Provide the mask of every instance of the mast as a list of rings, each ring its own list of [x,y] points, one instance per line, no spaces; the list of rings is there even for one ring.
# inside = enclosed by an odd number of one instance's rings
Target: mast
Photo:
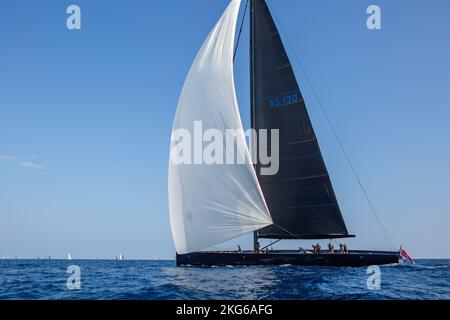
[[[254,0],[250,0],[250,47],[250,105],[251,127],[254,130],[256,126],[255,123],[255,102],[254,81],[254,73],[255,67],[254,62],[254,39],[255,25],[254,4]],[[254,251],[259,251],[258,231],[254,231],[253,236],[254,247]],[[252,140],[252,145],[254,142]],[[256,170],[256,164],[255,167]]]

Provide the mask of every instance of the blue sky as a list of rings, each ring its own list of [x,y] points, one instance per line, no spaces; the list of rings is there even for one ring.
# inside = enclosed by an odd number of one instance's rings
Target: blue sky
[[[121,252],[127,258],[173,258],[174,252],[169,226],[167,192],[167,168],[171,126],[181,86],[198,49],[227,4],[228,0],[156,1],[18,1],[2,1],[0,15],[0,256],[31,258],[42,256],[65,257],[69,251],[74,258],[112,258]],[[317,1],[269,0],[285,40],[289,39],[321,99],[395,244],[404,244],[416,257],[450,257],[450,171],[447,166],[450,161],[450,40],[450,3],[445,0],[426,1],[386,0]],[[348,242],[351,248],[383,249],[387,247],[351,172],[292,53],[287,46],[312,117],[348,228],[357,238]],[[236,62],[236,83],[244,125],[248,125],[248,33],[245,29]],[[66,7],[71,4],[80,5],[82,12],[82,31],[66,30]],[[382,31],[369,31],[366,26],[368,4],[378,4],[382,11]],[[243,247],[250,245],[250,237],[237,240]],[[233,248],[237,241],[223,245]]]

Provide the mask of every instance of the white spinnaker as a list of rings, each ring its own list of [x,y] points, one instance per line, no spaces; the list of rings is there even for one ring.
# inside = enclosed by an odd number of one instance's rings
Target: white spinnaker
[[[227,241],[272,224],[272,220],[254,170],[249,160],[246,164],[174,164],[172,153],[179,147],[172,137],[171,149],[171,159],[169,166],[169,204],[172,233],[177,253],[181,254],[201,250]],[[193,141],[194,139],[194,122],[202,121],[203,131],[210,129],[218,129],[225,136],[226,129],[237,129],[243,131],[235,90],[233,68],[233,54],[237,19],[241,0],[232,0],[228,7],[204,43],[193,64],[184,85],[179,101],[173,127],[173,132],[178,129],[184,129],[190,132]],[[250,157],[244,136],[240,136],[235,143],[245,152],[248,160]],[[225,146],[224,154],[231,151]]]

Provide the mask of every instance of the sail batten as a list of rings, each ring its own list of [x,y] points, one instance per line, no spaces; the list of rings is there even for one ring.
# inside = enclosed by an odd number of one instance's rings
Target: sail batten
[[[252,74],[253,78],[254,104],[252,112],[254,119],[252,125],[256,130],[265,129],[280,129],[280,170],[276,176],[258,176],[260,184],[275,224],[258,231],[258,236],[262,238],[291,239],[311,239],[349,237],[330,179],[303,97],[281,38],[265,0],[252,0],[253,30]],[[257,165],[257,171],[259,174],[261,165]]]
[[[182,254],[205,249],[270,225],[272,221],[254,169],[250,162],[243,164],[175,164],[171,156],[169,167],[169,208],[172,233],[177,253]],[[224,138],[228,129],[243,131],[234,85],[233,64],[234,43],[240,0],[232,0],[222,16],[207,38],[199,52],[190,70],[181,93],[174,122],[171,149],[177,151],[177,142],[174,138],[176,130],[184,130],[195,137],[195,122],[201,122],[204,131],[211,129],[221,133]],[[236,137],[237,150],[243,150],[246,158],[250,158],[244,135]],[[226,141],[220,141],[225,145]]]

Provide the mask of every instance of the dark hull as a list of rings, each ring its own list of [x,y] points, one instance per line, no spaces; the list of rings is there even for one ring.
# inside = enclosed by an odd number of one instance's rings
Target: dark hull
[[[273,251],[266,253],[257,253],[252,251],[240,252],[197,252],[180,255],[177,254],[176,261],[178,266],[201,266],[205,267],[216,266],[245,266],[268,265],[285,265],[318,266],[353,267],[360,267],[374,265],[399,264],[400,256],[399,252],[379,251],[351,251],[347,254],[343,254],[337,253],[331,254],[327,252],[319,254],[309,253],[302,253],[298,251],[287,251]]]

